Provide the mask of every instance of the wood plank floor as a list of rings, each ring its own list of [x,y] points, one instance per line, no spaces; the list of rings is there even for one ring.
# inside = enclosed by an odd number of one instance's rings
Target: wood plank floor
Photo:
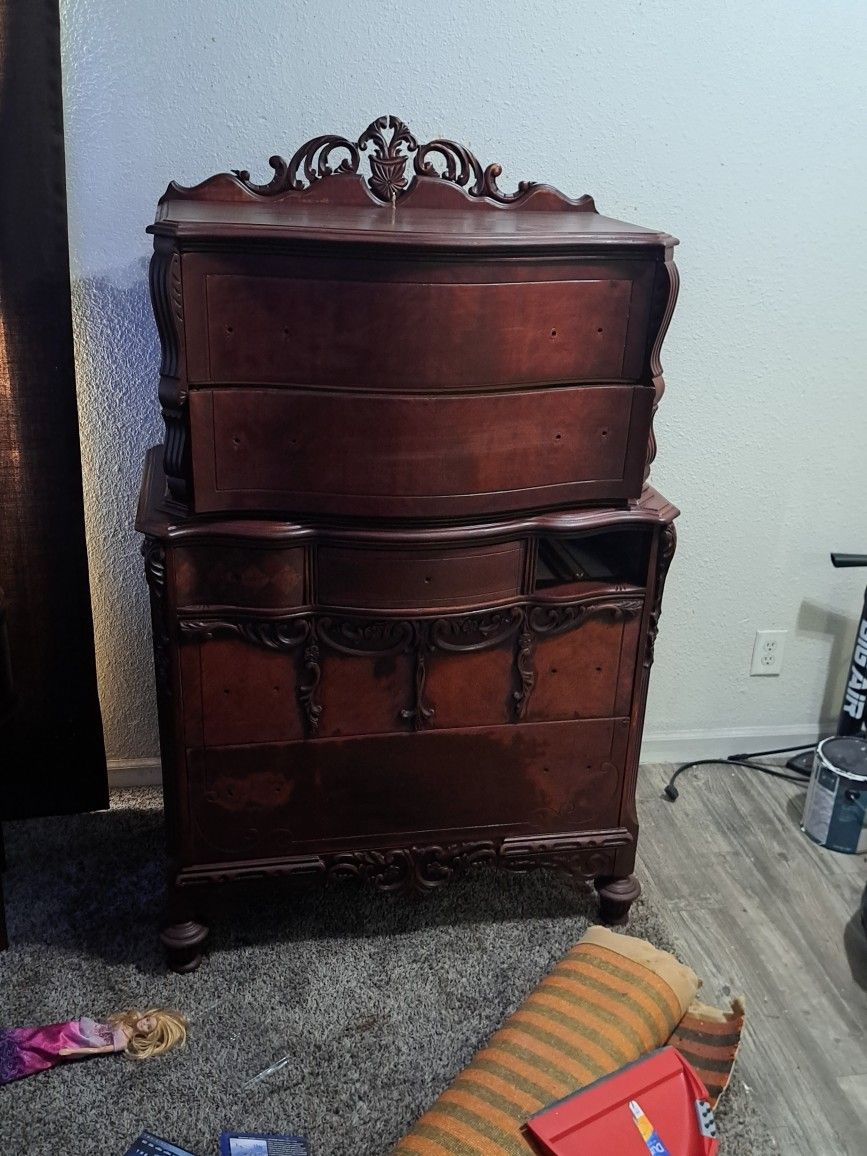
[[[704,979],[708,1003],[744,993],[747,1000],[747,1030],[739,1059],[740,1070],[784,1156],[863,1156],[867,1151],[867,942],[856,915],[867,875],[866,857],[837,854],[816,846],[798,830],[805,788],[756,773],[720,765],[689,770],[677,781],[681,797],[673,804],[661,795],[672,768],[663,764],[642,767],[639,780],[639,879],[647,894],[667,908],[682,956]]]

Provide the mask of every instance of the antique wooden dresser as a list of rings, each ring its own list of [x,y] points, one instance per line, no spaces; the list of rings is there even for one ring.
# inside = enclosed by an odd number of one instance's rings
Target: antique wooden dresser
[[[162,344],[160,394],[167,436],[148,456],[137,519],[151,592],[171,873],[170,916],[162,937],[176,970],[197,967],[206,931],[201,905],[207,885],[262,876],[365,879],[386,890],[431,889],[476,862],[517,870],[553,866],[596,881],[603,919],[622,922],[637,894],[635,784],[648,679],[677,511],[645,482],[655,450],[651,420],[663,387],[659,352],[678,291],[671,236],[599,216],[590,197],[571,200],[546,185],[525,184],[507,195],[495,183],[500,171],[451,141],[419,144],[400,120],[383,116],[354,141],[329,134],[305,144],[289,162],[272,157],[273,180],[257,186],[246,171],[217,175],[190,189],[170,184],[153,225],[152,297]]]

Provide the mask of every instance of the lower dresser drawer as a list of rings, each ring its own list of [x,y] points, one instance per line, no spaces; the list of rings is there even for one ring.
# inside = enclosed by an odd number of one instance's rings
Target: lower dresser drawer
[[[191,862],[263,858],[389,843],[403,847],[472,838],[481,831],[511,836],[604,829],[618,826],[630,720],[620,718],[345,739],[187,750],[189,805],[194,822],[187,851]]]
[[[551,607],[536,613],[518,607],[424,620],[353,618],[320,614],[313,623],[306,615],[279,623],[253,619],[193,620],[183,625],[179,659],[187,747],[206,748],[408,732],[414,729],[447,730],[628,716],[641,634],[641,598],[624,598],[616,602],[569,615],[571,607]]]

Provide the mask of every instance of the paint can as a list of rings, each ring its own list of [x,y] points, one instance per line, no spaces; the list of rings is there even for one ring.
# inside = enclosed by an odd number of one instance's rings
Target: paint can
[[[867,809],[867,740],[853,736],[835,736],[824,740],[817,747],[804,808],[802,828],[812,840],[832,850],[850,854],[867,851],[867,825],[864,820]]]

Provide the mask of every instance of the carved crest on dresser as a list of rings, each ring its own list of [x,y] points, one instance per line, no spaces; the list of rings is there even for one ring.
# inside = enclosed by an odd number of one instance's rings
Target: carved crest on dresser
[[[366,187],[380,203],[393,203],[413,190],[418,178],[437,178],[461,188],[472,198],[484,198],[500,206],[517,204],[536,194],[557,200],[561,206],[594,212],[593,199],[586,195],[577,200],[572,200],[548,186],[532,181],[521,181],[513,193],[501,192],[497,182],[503,167],[495,162],[484,166],[467,147],[447,139],[436,139],[420,144],[407,125],[395,115],[384,115],[372,121],[356,140],[332,133],[318,136],[301,145],[288,161],[276,154],[268,160],[274,174],[266,184],[254,183],[248,170],[234,169],[232,174],[241,188],[258,197],[272,197],[301,192],[330,177],[358,176],[367,167]],[[191,189],[172,183],[168,188],[171,195],[201,194],[202,185]]]

